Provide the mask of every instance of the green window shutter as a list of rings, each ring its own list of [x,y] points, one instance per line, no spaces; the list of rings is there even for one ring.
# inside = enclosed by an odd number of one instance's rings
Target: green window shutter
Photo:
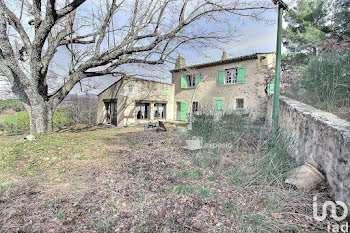
[[[273,95],[274,93],[274,80],[272,80],[269,85],[269,95]]]
[[[165,87],[163,89],[163,95],[167,96],[168,94],[168,89],[169,88]]]
[[[237,83],[240,84],[244,84],[246,81],[246,67],[244,66],[240,66],[242,67],[238,67],[238,72]]]
[[[187,102],[181,102],[181,108],[180,119],[184,121],[187,121]]]
[[[199,84],[201,75],[198,71],[198,73],[196,73],[195,80],[195,86],[196,88]]]
[[[222,111],[223,104],[223,100],[221,99],[214,99],[214,111],[217,113],[221,113]]]
[[[186,75],[182,75],[181,78],[181,88],[187,88],[187,86]]]
[[[225,71],[223,70],[219,70],[218,75],[218,84],[220,85],[224,85],[224,81],[225,79],[224,75]]]

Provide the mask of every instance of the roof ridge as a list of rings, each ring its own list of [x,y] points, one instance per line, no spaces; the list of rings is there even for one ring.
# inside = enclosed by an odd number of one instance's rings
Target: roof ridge
[[[187,69],[196,68],[200,68],[217,65],[224,64],[236,61],[247,60],[253,59],[258,55],[263,54],[267,54],[276,53],[274,52],[266,52],[264,53],[255,53],[244,55],[234,57],[225,59],[226,60],[218,60],[210,62],[195,64],[196,65],[191,65],[177,69],[170,70],[170,72],[177,72],[182,71]]]

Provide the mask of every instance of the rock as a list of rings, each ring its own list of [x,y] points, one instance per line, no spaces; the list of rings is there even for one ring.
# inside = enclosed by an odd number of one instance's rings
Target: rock
[[[285,181],[286,184],[290,184],[296,187],[297,189],[302,190],[309,191],[313,189],[321,182],[322,182],[325,178],[321,172],[319,172],[316,168],[311,165],[307,163],[303,165],[292,170],[288,176]]]
[[[203,142],[202,143],[203,139],[200,137],[192,137],[192,140],[186,140],[187,146],[183,147],[184,148],[188,150],[199,150],[203,148],[202,146]]]
[[[22,139],[25,141],[31,141],[35,140],[35,136],[33,135],[28,135],[24,138]]]

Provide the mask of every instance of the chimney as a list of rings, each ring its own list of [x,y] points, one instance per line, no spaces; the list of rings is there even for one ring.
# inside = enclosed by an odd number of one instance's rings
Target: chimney
[[[181,54],[180,53],[177,59],[176,58],[175,69],[179,69],[185,67],[186,67],[186,61],[183,55]]]
[[[224,50],[222,54],[221,60],[226,60],[227,58],[227,54]]]

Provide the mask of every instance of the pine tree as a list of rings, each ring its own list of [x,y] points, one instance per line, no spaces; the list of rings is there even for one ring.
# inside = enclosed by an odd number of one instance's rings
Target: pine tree
[[[332,35],[333,37],[339,39],[337,40],[342,40],[348,37],[350,37],[350,0],[335,0],[333,6],[332,10],[334,13],[332,18],[333,20],[332,31]]]
[[[317,47],[319,42],[327,38],[327,37],[330,32],[329,28],[326,26],[327,20],[327,13],[328,0],[298,0],[296,6],[288,11],[288,12],[284,17],[288,25],[283,31],[283,44],[293,56],[298,57],[302,57],[304,58],[310,55],[317,55]]]

